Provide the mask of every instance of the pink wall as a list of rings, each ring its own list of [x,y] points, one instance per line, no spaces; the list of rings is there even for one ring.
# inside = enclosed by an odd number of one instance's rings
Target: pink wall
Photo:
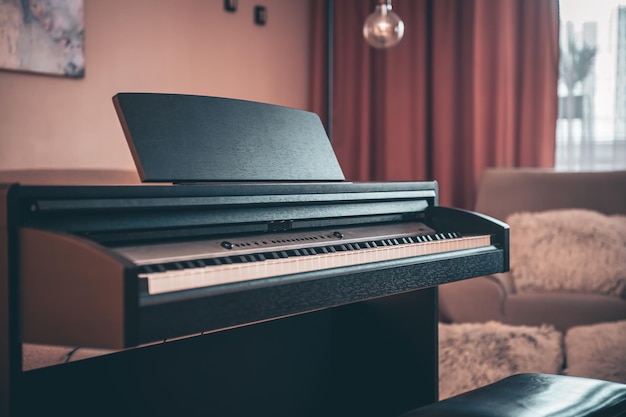
[[[85,79],[75,79],[0,71],[0,169],[37,168],[135,168],[110,98],[117,92],[162,92],[218,96],[258,101],[306,109],[308,104],[309,54],[309,0],[238,0],[239,8],[235,14],[223,11],[223,0],[85,0]],[[258,3],[268,8],[268,22],[265,27],[253,24],[253,9]]]

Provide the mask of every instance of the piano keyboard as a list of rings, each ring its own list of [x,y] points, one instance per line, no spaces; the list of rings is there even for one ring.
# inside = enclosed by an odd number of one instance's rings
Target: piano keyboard
[[[419,222],[401,225],[345,228],[340,231],[284,233],[243,238],[238,240],[217,240],[163,244],[148,249],[144,246],[117,248],[140,265],[139,278],[147,280],[149,294],[158,294],[183,290],[234,283],[305,272],[448,252],[487,246],[491,245],[491,235],[462,236],[457,233],[438,233]],[[167,253],[167,257],[158,256]]]

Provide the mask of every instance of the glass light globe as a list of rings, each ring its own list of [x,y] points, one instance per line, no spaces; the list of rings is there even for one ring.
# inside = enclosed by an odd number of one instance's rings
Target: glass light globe
[[[376,5],[374,12],[368,16],[363,27],[363,36],[372,47],[379,48],[388,48],[394,46],[400,42],[404,34],[404,24],[397,14],[393,13],[391,4],[389,3]]]

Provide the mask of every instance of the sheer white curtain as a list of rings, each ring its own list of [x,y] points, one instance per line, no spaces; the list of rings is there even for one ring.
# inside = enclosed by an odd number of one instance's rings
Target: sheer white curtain
[[[626,169],[626,0],[560,0],[560,38],[559,115],[556,130],[556,145],[555,168],[559,170],[605,170]]]

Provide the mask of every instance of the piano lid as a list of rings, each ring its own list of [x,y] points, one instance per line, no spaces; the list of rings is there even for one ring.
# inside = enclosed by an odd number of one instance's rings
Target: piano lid
[[[188,95],[148,93],[118,93],[112,99],[142,182],[200,182],[341,181],[345,179],[320,119],[315,113],[285,107],[255,102],[225,98]]]

